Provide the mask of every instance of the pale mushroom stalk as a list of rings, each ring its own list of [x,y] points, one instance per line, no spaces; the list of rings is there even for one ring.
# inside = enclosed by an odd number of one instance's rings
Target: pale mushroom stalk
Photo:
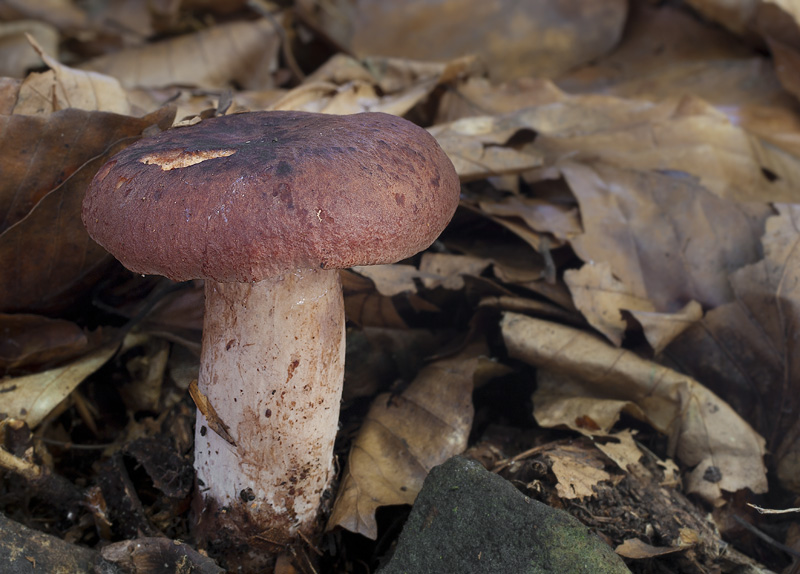
[[[191,127],[169,130],[131,145],[101,167],[87,191],[81,216],[91,236],[134,272],[160,274],[175,280],[205,279],[207,296],[198,398],[195,456],[198,484],[195,533],[200,546],[224,560],[229,569],[252,573],[268,568],[274,553],[313,538],[322,528],[323,495],[332,478],[332,453],[343,381],[344,313],[337,268],[398,262],[428,247],[448,224],[458,204],[460,187],[454,167],[429,132],[401,118],[379,113],[338,116],[297,112],[253,112],[205,120]]]
[[[199,411],[195,435],[195,468],[204,498],[215,501],[213,506],[201,511],[199,526],[205,539],[212,539],[220,525],[219,510],[225,508],[224,526],[228,529],[241,527],[242,533],[229,533],[232,538],[246,538],[260,534],[277,546],[292,541],[285,538],[300,531],[311,538],[318,524],[320,500],[332,477],[332,454],[337,429],[344,365],[344,308],[338,270],[303,270],[252,283],[222,283],[206,280],[206,299],[199,390],[208,398],[220,420],[227,424],[237,444],[232,445],[210,427],[206,417]]]

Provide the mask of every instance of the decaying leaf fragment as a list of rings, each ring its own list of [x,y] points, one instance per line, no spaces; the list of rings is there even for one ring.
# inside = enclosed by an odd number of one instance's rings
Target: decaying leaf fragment
[[[576,163],[566,162],[560,165],[560,170],[579,202],[584,233],[570,240],[574,250],[583,261],[608,262],[612,272],[634,297],[651,301],[654,310],[675,312],[691,299],[712,308],[731,300],[733,296],[729,280],[732,271],[757,259],[764,222],[771,212],[767,204],[747,204],[718,198],[693,179],[684,175],[622,169],[600,162]]]
[[[603,468],[603,464],[595,454],[578,445],[563,445],[547,451],[544,455],[550,460],[551,469],[557,480],[556,489],[560,499],[581,499],[593,496],[596,492],[592,489],[599,481],[612,481],[612,475]]]
[[[197,408],[207,420],[211,431],[215,432],[232,446],[236,447],[236,442],[230,434],[230,428],[218,415],[215,408],[204,394],[199,390],[196,378],[190,384],[188,388],[191,397]]]
[[[61,319],[51,319],[43,316],[23,314],[0,314],[0,373],[15,371],[29,372],[35,369],[62,363],[69,359],[85,352],[89,344],[89,337],[77,324]]]
[[[575,304],[592,326],[603,334],[617,346],[621,344],[627,324],[621,314],[621,310],[638,310],[653,311],[654,307],[650,301],[635,296],[626,289],[625,285],[614,277],[607,262],[594,263],[590,261],[579,270],[565,270],[564,281],[570,289]]]
[[[65,108],[110,112],[120,114],[130,114],[131,108],[127,95],[117,79],[104,74],[72,68],[64,65],[44,51],[33,37],[29,36],[29,41],[37,53],[51,70],[41,73],[33,73],[28,76],[20,87],[17,103],[14,109],[14,114],[33,115],[48,114]]]
[[[690,301],[681,309],[673,313],[658,313],[651,301],[637,297],[620,281],[613,276],[610,266],[607,262],[588,262],[579,270],[567,270],[564,274],[564,281],[570,289],[576,306],[591,325],[617,346],[621,345],[628,323],[622,315],[622,310],[630,313],[641,325],[646,339],[657,355],[672,341],[693,323],[702,317],[702,307],[697,301]]]
[[[122,146],[131,143],[148,128],[155,125],[164,129],[172,124],[175,109],[163,108],[142,118],[70,109],[43,116],[0,116],[0,142],[6,151],[0,157],[0,266],[0,310],[14,312],[33,310],[55,312],[72,307],[87,287],[95,283],[109,259],[108,253],[88,237],[80,217],[83,195],[97,168]]]
[[[488,63],[491,77],[502,79],[531,75],[550,77],[596,57],[610,49],[619,39],[627,11],[626,4],[617,0],[610,0],[600,3],[585,0],[555,1],[541,3],[521,3],[515,0],[439,0],[435,2],[398,3],[391,0],[298,0],[296,9],[316,28],[325,30],[328,37],[359,56],[382,55],[420,59],[439,60],[476,52]]]
[[[546,421],[537,414],[537,421],[544,426],[574,423],[582,411],[570,408],[570,402],[577,399],[588,403],[614,400],[618,411],[625,408],[669,437],[671,451],[690,471],[687,477],[687,491],[696,493],[712,503],[721,503],[723,492],[734,492],[747,488],[757,493],[767,491],[766,470],[764,465],[765,441],[727,404],[695,380],[624,350],[617,349],[593,336],[575,329],[508,312],[501,322],[503,335],[510,355],[542,368],[559,372],[570,377],[553,386],[540,384],[533,402],[538,403],[546,392],[551,405]]]
[[[372,539],[377,537],[376,509],[381,506],[413,503],[429,470],[465,449],[472,423],[473,411],[472,401],[473,377],[481,362],[482,345],[469,347],[457,356],[436,361],[423,369],[405,391],[398,395],[384,393],[376,397],[352,446],[343,478],[328,525],[328,529],[339,526]]]
[[[110,359],[116,351],[118,344],[108,344],[67,365],[31,375],[7,379],[0,383],[0,395],[3,399],[0,411],[6,415],[26,422],[30,428],[34,428],[63,400],[82,382]]]
[[[235,81],[247,89],[264,89],[272,86],[272,78],[279,45],[279,36],[273,23],[266,19],[252,21],[237,21],[220,24],[197,32],[98,57],[81,65],[82,69],[100,72],[117,78],[125,88],[141,87],[188,86],[207,88],[217,88],[224,87]]]
[[[685,331],[667,350],[667,354],[682,370],[703,381],[724,382],[731,395],[735,406],[767,439],[767,443],[776,465],[777,476],[784,486],[795,492],[800,492],[800,426],[796,412],[800,404],[800,341],[798,319],[800,312],[800,210],[796,205],[778,205],[774,206],[778,214],[768,219],[762,240],[764,255],[762,260],[743,267],[731,275],[731,284],[736,296],[736,301],[710,310],[702,320]]]
[[[458,120],[448,124],[441,124],[429,129],[452,161],[461,180],[468,181],[501,174],[518,173],[541,166],[543,161],[541,152],[532,148],[533,135],[528,126],[513,116],[477,116]]]

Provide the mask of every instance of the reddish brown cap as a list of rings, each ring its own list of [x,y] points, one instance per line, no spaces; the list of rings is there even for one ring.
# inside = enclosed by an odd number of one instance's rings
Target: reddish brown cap
[[[430,133],[401,118],[377,112],[345,116],[278,111],[240,114],[205,120],[194,126],[169,130],[131,145],[102,166],[92,183],[83,202],[83,221],[91,236],[133,272],[163,275],[176,280],[208,278],[223,282],[260,280],[299,268],[337,268],[395,262],[427,248],[447,225],[457,207],[460,185],[452,164]]]

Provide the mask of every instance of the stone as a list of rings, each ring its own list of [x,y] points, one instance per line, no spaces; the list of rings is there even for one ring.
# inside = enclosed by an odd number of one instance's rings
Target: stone
[[[579,521],[565,512],[528,498],[503,478],[486,470],[477,462],[461,457],[455,457],[432,469],[424,483],[398,541],[395,553],[379,574],[504,573],[537,574],[621,574],[630,572],[621,558],[606,544]]]

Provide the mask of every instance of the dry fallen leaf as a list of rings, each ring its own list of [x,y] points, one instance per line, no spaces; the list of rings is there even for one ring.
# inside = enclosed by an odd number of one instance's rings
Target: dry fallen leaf
[[[69,109],[46,116],[0,116],[0,132],[5,152],[0,159],[0,239],[0,311],[15,312],[26,310],[54,311],[74,306],[87,287],[95,284],[109,260],[108,253],[90,239],[83,226],[80,215],[84,192],[99,166],[123,144],[129,144],[136,140],[146,128],[156,125],[163,129],[171,125],[174,111],[166,108],[142,118]]]
[[[617,346],[621,345],[627,323],[622,316],[621,310],[637,310],[650,311],[654,310],[653,304],[648,300],[634,296],[625,285],[613,277],[610,266],[607,262],[588,262],[579,270],[566,270],[563,278],[569,288],[577,308],[592,326],[604,335]]]
[[[0,373],[11,371],[30,370],[44,366],[60,363],[85,351],[89,343],[86,333],[77,324],[61,319],[52,319],[35,315],[17,314],[0,314]]]
[[[350,270],[341,270],[340,274],[344,296],[345,313],[348,320],[353,322],[360,326],[367,326],[397,328],[406,328],[405,323],[395,307],[391,299],[380,294],[371,280]]]
[[[519,173],[542,165],[541,153],[532,148],[533,134],[513,117],[502,117],[481,116],[461,119],[448,124],[440,124],[429,129],[452,161],[462,181],[469,181],[502,174]],[[522,134],[521,138],[513,139],[518,134]]]
[[[648,300],[635,297],[625,285],[613,277],[609,264],[605,262],[591,263],[586,264],[579,270],[566,270],[563,279],[570,289],[576,306],[591,325],[617,346],[620,346],[628,323],[623,316],[622,311],[629,313],[642,327],[645,337],[657,356],[682,332],[702,317],[702,306],[695,301],[691,301],[682,308],[673,313],[660,313],[655,311],[652,303]]]
[[[57,30],[52,26],[40,21],[30,20],[18,20],[20,21],[4,22],[0,23],[0,72],[0,76],[19,78],[24,77],[28,70],[42,65],[42,60],[31,47],[26,37],[29,34],[50,53],[57,53],[59,37]]]
[[[230,428],[219,416],[215,409],[206,396],[198,388],[197,380],[195,379],[190,384],[188,390],[192,399],[198,410],[206,419],[211,430],[216,433],[228,443],[235,447],[236,443],[230,433]]]
[[[619,420],[621,414],[626,413],[640,420],[647,417],[640,407],[631,401],[621,398],[598,396],[591,394],[581,395],[582,383],[570,374],[557,370],[550,370],[541,366],[537,372],[537,388],[534,404],[534,417],[541,426],[549,428],[561,425],[588,436],[609,436],[614,426]]]
[[[638,447],[635,441],[634,436],[635,431],[627,430],[608,434],[608,440],[596,440],[594,445],[610,459],[615,462],[621,470],[632,473],[639,477],[650,477],[653,475],[646,467],[640,463],[643,453]]]
[[[666,347],[682,333],[702,318],[703,314],[702,306],[695,300],[689,302],[681,309],[673,313],[662,313],[639,310],[628,310],[631,314],[642,327],[645,336],[656,356],[660,355]]]
[[[276,68],[279,40],[274,24],[267,19],[252,21],[235,21],[216,25],[192,34],[185,35],[98,57],[81,65],[81,69],[98,72],[117,78],[125,88],[145,87],[188,86],[212,89],[226,87],[235,82],[247,89],[265,89],[273,86],[272,75]]]
[[[698,179],[699,183],[718,196],[736,201],[795,201],[800,195],[797,190],[800,183],[800,159],[740,127],[723,112],[695,97],[687,96],[676,102],[668,100],[657,104],[598,95],[571,96],[559,104],[522,112],[516,116],[527,116],[526,120],[518,119],[540,132],[534,148],[544,153],[550,162],[568,158],[573,161],[594,160],[633,170],[685,172]]]
[[[626,539],[626,540],[615,548],[615,552],[621,556],[631,559],[646,559],[678,552],[685,550],[685,548],[677,547],[658,547],[648,544],[637,538]]]
[[[553,449],[549,449],[543,454],[552,463],[550,468],[557,480],[556,489],[560,499],[581,499],[594,496],[595,492],[593,488],[599,482],[612,480],[612,475],[603,469],[604,465],[595,454],[580,445],[561,445]]]
[[[491,76],[500,79],[531,75],[552,76],[594,58],[610,49],[617,41],[622,31],[626,12],[626,4],[618,0],[607,1],[600,4],[586,0],[555,0],[545,3],[522,3],[511,0],[488,2],[477,0],[450,0],[435,2],[416,2],[400,4],[391,0],[332,0],[324,2],[317,0],[298,0],[297,6],[304,18],[326,33],[340,45],[359,56],[391,56],[422,60],[439,60],[477,53],[487,62]]]
[[[0,380],[0,393],[3,397],[2,411],[5,416],[25,421],[30,428],[34,428],[62,401],[70,395],[77,386],[109,360],[115,353],[118,345],[115,343],[106,345],[65,366],[25,376]]]
[[[470,347],[455,357],[439,360],[423,368],[407,389],[398,395],[382,394],[376,397],[352,446],[345,471],[328,525],[329,529],[339,526],[375,540],[378,533],[374,512],[380,506],[413,503],[429,470],[465,449],[472,422],[473,412],[472,399],[473,377],[481,362],[482,345]]]
[[[284,110],[298,110],[334,114],[349,114],[365,112],[380,112],[403,116],[415,106],[429,97],[436,88],[468,70],[472,64],[472,59],[465,58],[439,63],[418,62],[385,58],[371,58],[361,62],[338,54],[298,86],[269,104],[267,109]]]
[[[769,59],[729,32],[673,4],[631,3],[626,34],[612,52],[593,63],[557,79],[558,86],[571,93],[601,92],[628,98],[656,101],[692,94],[718,107],[725,107],[733,113],[740,106],[785,104],[788,96],[781,91]]]
[[[102,111],[126,115],[130,114],[131,107],[126,94],[117,79],[105,75],[64,66],[44,51],[33,37],[28,36],[28,40],[50,70],[46,72],[30,74],[21,85],[14,113],[21,115],[46,115],[64,109],[71,108],[92,111]]]
[[[729,281],[729,273],[758,259],[759,241],[765,219],[772,212],[768,205],[744,204],[723,200],[708,192],[691,179],[674,174],[629,171],[602,164],[569,164],[561,165],[561,170],[579,202],[585,232],[570,242],[583,261],[608,262],[613,274],[632,296],[651,302],[655,311],[677,311],[691,300],[713,307],[731,300],[733,296]],[[634,308],[649,310],[637,304]]]
[[[421,255],[419,270],[422,283],[428,289],[433,289],[440,286],[446,289],[459,290],[464,287],[463,275],[478,277],[493,263],[488,259],[467,255],[458,255],[447,253],[440,253],[426,252]]]
[[[785,486],[800,493],[800,424],[795,416],[800,404],[800,368],[795,358],[800,355],[797,320],[800,315],[800,257],[796,254],[800,241],[800,211],[797,206],[777,205],[778,215],[768,219],[766,232],[763,238],[764,259],[740,269],[731,275],[731,283],[736,295],[736,301],[708,312],[703,320],[685,331],[665,352],[684,372],[718,385],[723,381],[726,388],[717,388],[718,392],[727,392],[738,410],[764,434],[777,465],[777,472]]]
[[[521,158],[510,155],[510,150],[501,149],[504,157],[495,159],[477,144],[484,138],[486,144],[502,145],[501,134],[522,133],[536,134],[535,140],[520,148],[531,158],[544,156],[544,165],[553,165],[561,161],[605,163],[632,170],[649,171],[684,172],[696,178],[699,183],[718,196],[740,201],[792,201],[797,199],[800,179],[800,159],[791,152],[796,151],[797,119],[783,108],[744,110],[718,109],[693,95],[653,102],[598,94],[570,95],[552,86],[547,90],[539,87],[536,93],[547,94],[542,100],[501,116],[470,117],[430,130],[437,135],[442,131],[441,141],[456,165],[461,176],[477,178],[504,172],[487,169],[482,164],[497,164],[509,171],[522,165]],[[739,126],[739,113],[748,119]],[[788,126],[779,126],[778,119]]]
[[[479,206],[481,210],[490,215],[497,217],[510,217],[522,219],[530,229],[540,233],[552,233],[556,239],[567,240],[583,232],[577,210],[574,206],[557,204],[552,202],[536,198],[521,197],[516,195],[512,195],[500,201],[480,201]]]
[[[417,287],[414,281],[415,278],[422,278],[423,274],[414,265],[398,264],[386,264],[382,265],[358,266],[352,268],[353,271],[371,280],[381,295],[389,297],[403,293],[417,293]]]
[[[501,323],[503,336],[511,356],[537,366],[569,375],[570,379],[550,388],[540,382],[534,404],[543,393],[562,396],[562,400],[549,400],[556,407],[547,421],[538,420],[544,427],[553,424],[560,418],[559,424],[574,424],[582,411],[569,408],[569,402],[574,399],[585,401],[604,399],[617,401],[619,409],[630,407],[632,412],[669,437],[671,450],[689,470],[686,482],[687,492],[696,493],[712,503],[720,503],[724,492],[734,492],[747,488],[757,493],[767,491],[764,440],[724,402],[695,380],[638,356],[629,351],[617,349],[593,336],[575,329],[507,312]]]

